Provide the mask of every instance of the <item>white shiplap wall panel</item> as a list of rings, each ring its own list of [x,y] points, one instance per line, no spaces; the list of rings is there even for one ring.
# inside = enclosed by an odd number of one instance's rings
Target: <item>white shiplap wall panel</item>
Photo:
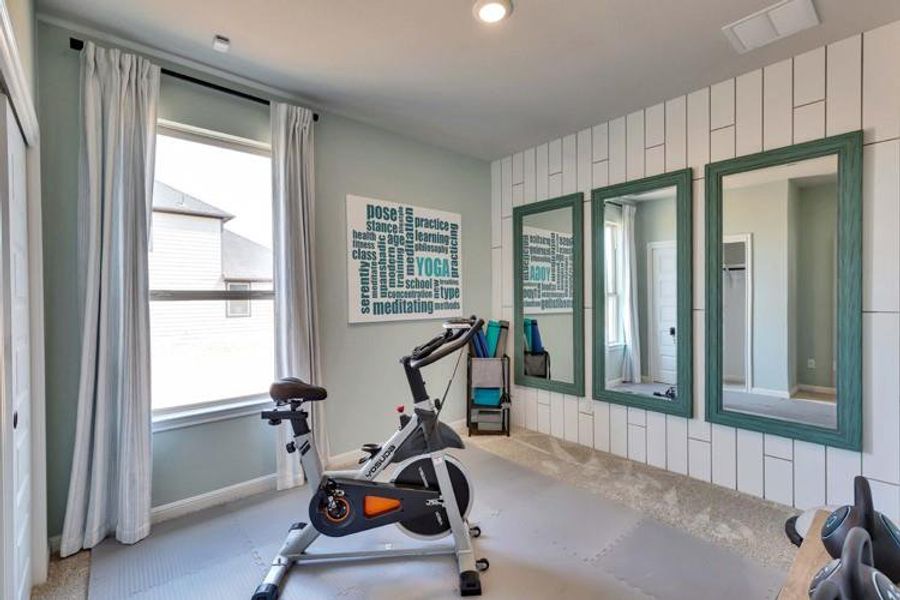
[[[646,428],[638,425],[628,424],[628,458],[636,462],[646,463],[647,450],[646,441]]]
[[[825,137],[825,101],[821,101],[794,108],[794,143],[799,143],[819,139]]]
[[[768,456],[774,457],[789,461],[793,459],[793,440],[784,437],[768,434],[764,434],[764,453]]]
[[[666,420],[666,434],[667,466],[668,470],[677,473],[686,475],[688,471],[688,420],[682,417],[667,415]]]
[[[826,483],[825,479],[826,471],[825,446],[800,441],[796,441],[794,445],[794,503],[797,508],[806,509],[826,504]]]
[[[492,222],[491,226],[492,236],[492,248],[499,248],[502,242],[501,237],[501,214],[502,209],[501,190],[501,161],[492,161],[491,168],[492,185],[491,190],[491,208]]]
[[[627,407],[628,415],[628,423],[637,425],[642,426],[646,426],[646,419],[647,411],[644,409],[632,407]]]
[[[550,175],[548,182],[548,197],[553,198],[558,197],[562,195],[562,186],[563,176],[561,172]]]
[[[538,430],[538,411],[537,394],[535,389],[528,389],[525,398],[526,411],[525,412],[525,427],[528,429],[533,431]]]
[[[548,144],[544,143],[535,148],[536,164],[536,200],[540,201],[548,198],[548,182],[549,178],[548,151]]]
[[[519,152],[512,155],[512,181],[513,185],[523,183],[524,179],[524,168],[523,153]]]
[[[737,490],[760,497],[764,497],[763,433],[744,430],[737,430]]]
[[[735,114],[735,83],[733,78],[725,81],[715,84],[710,87],[710,129],[714,130],[734,124]]]
[[[634,180],[642,178],[644,174],[645,148],[644,117],[644,110],[631,113],[627,116],[626,127],[626,174],[627,180]]]
[[[492,285],[492,298],[491,313],[493,318],[500,318],[502,311],[502,303],[503,299],[502,294],[503,286]],[[492,273],[503,273],[502,264],[502,247],[497,247],[491,249],[492,269]]]
[[[861,128],[862,100],[862,35],[858,35],[828,45],[826,53],[826,91],[827,95],[826,110],[826,130],[828,136],[857,130]]]
[[[596,405],[592,398],[593,388],[593,374],[592,363],[593,350],[591,340],[592,340],[593,312],[593,308],[585,308],[584,315],[585,364],[584,385],[585,397],[582,402],[581,412],[592,413]]]
[[[664,144],[665,140],[665,103],[660,103],[646,109],[645,114],[645,147],[650,148]]]
[[[608,176],[608,183],[611,184],[623,183],[626,179],[626,117],[622,117],[609,122],[608,153],[609,157]]]
[[[550,410],[551,434],[555,437],[560,438],[564,438],[564,431],[565,409],[564,396],[556,392],[550,392]]]
[[[596,401],[593,407],[593,427],[594,431],[593,435],[594,445],[594,449],[606,452],[610,452],[610,410],[611,406],[608,402]]]
[[[666,427],[666,415],[662,413],[648,411],[646,419],[646,431],[647,463],[653,466],[664,469],[666,468],[667,443]]]
[[[799,55],[794,58],[794,67],[793,71],[794,81],[794,106],[800,106],[825,99],[825,64],[826,54],[824,46]]]
[[[501,203],[502,210],[501,215],[503,218],[510,217],[512,213],[512,157],[506,157],[501,160]]]
[[[584,196],[586,201],[583,207],[584,212],[583,219],[583,252],[584,272],[583,277],[584,281],[583,292],[585,309],[591,308],[593,304],[593,294],[592,283],[593,279],[592,266],[592,228],[590,196],[589,193]],[[591,330],[586,328],[584,338],[586,347],[593,345],[587,342],[592,339]],[[585,362],[586,371],[591,372],[591,364],[586,357]],[[590,395],[590,388],[586,387],[586,394]]]
[[[736,120],[735,150],[738,156],[762,151],[763,122],[762,97],[762,70],[757,69],[736,78]]]
[[[792,59],[787,59],[764,68],[763,73],[763,144],[765,150],[792,145],[792,126],[793,106],[792,85],[793,81],[792,72]]]
[[[735,489],[737,476],[736,437],[735,428],[713,424],[711,434],[712,438],[711,445],[712,457],[711,470],[713,483],[728,488]]]
[[[636,175],[656,172],[662,160],[669,171],[691,164],[695,170],[694,240],[696,257],[694,295],[695,419],[647,413],[639,423],[621,406],[573,397],[575,411],[563,401],[562,435],[570,440],[574,413],[578,442],[640,460],[701,479],[730,482],[730,448],[726,432],[734,433],[734,486],[741,491],[800,506],[850,501],[853,476],[865,471],[887,512],[900,512],[900,368],[900,235],[900,130],[900,74],[892,64],[900,51],[900,22],[736,77],[731,86],[718,84],[567,136],[575,139],[574,176],[564,166],[564,137],[521,152],[522,169],[519,177],[518,154],[491,163],[492,246],[501,245],[491,258],[502,292],[492,294],[492,311],[499,296],[504,317],[512,313],[508,271],[511,265],[511,236],[503,233],[513,201],[513,184],[520,185],[522,202],[531,201],[531,171],[535,200],[562,193],[564,177],[574,177],[578,191],[618,183]],[[865,382],[864,454],[745,431],[711,426],[703,421],[703,167],[710,158],[730,155],[729,134],[715,132],[730,127],[734,154],[739,156],[804,140],[858,129],[864,122],[867,134],[864,162],[864,237]],[[551,393],[517,388],[524,409],[515,414],[527,428],[550,432],[552,425]],[[643,153],[638,153],[637,133],[643,135]],[[664,146],[658,146],[661,115]],[[590,346],[590,323],[586,323],[586,345]],[[881,375],[890,363],[891,373]],[[592,367],[588,357],[586,376]],[[727,106],[730,92],[733,108]]]
[[[578,398],[573,396],[566,395],[564,398],[564,438],[568,441],[578,443],[579,424],[578,417],[579,413],[578,408]]]
[[[692,189],[693,207],[693,228],[692,232],[693,252],[693,277],[692,305],[695,310],[703,310],[705,305],[705,192],[704,179],[694,180]],[[695,322],[703,319],[705,315],[701,312],[694,315]],[[695,346],[698,342],[698,338],[694,337]]]
[[[577,133],[577,190],[586,193],[585,200],[589,199],[589,194],[592,187],[592,146],[591,129],[585,129]],[[589,221],[589,218],[584,221]]]
[[[514,427],[527,427],[526,421],[527,405],[528,388],[524,388],[516,386],[512,393],[511,406],[512,419],[511,420]]]
[[[865,313],[863,317],[863,430],[864,450],[862,454],[863,475],[889,483],[900,484],[900,438],[897,434],[897,426],[900,420],[900,346],[897,342],[900,337],[900,313]],[[900,269],[895,262],[894,269]]]
[[[900,487],[875,480],[870,480],[870,485],[872,493],[873,503],[877,510],[888,517],[896,523],[900,517]]]
[[[577,148],[576,135],[572,134],[564,137],[562,145],[562,174],[563,178],[562,185],[562,194],[570,194],[577,191]]]
[[[793,505],[793,462],[771,456],[765,456],[765,499],[788,505]]]
[[[593,163],[592,170],[592,184],[593,188],[604,187],[609,185],[609,161],[607,160]]]
[[[545,434],[551,434],[551,407],[544,404],[538,403],[537,407],[538,409],[538,432]]]
[[[536,200],[536,148],[530,148],[523,153],[524,199],[524,203],[528,204]]]
[[[502,226],[501,267],[503,285],[501,298],[503,307],[513,307],[513,274],[512,217],[502,219]]]
[[[548,173],[551,175],[562,172],[562,139],[557,139],[548,143]]]
[[[826,486],[827,504],[832,505],[838,505],[849,504],[853,502],[853,478],[861,473],[861,457],[860,453],[847,450],[828,447],[826,451]]]
[[[897,58],[900,54],[900,20],[865,33],[863,37],[863,91],[862,120],[866,143],[900,137],[900,111],[896,102],[900,96],[900,71],[897,67]]]
[[[685,168],[687,164],[687,101],[686,96],[681,96],[665,102],[665,145],[666,171],[672,171]]]
[[[628,447],[628,434],[627,411],[626,407],[612,403],[609,408],[610,452],[619,456],[627,457]]]
[[[603,123],[593,127],[592,132],[592,162],[598,162],[608,160],[608,123]]]
[[[718,161],[735,157],[735,126],[728,126],[711,131],[710,136],[710,161]]]
[[[523,183],[513,184],[512,191],[512,199],[513,207],[519,206],[524,204],[524,187]]]
[[[592,415],[579,412],[578,415],[578,437],[577,442],[581,445],[589,447],[593,447],[594,444],[593,439],[593,419]]]
[[[900,279],[897,266],[900,262],[900,237],[897,232],[900,225],[900,141],[894,140],[864,147],[863,156],[863,311],[900,311]]]
[[[645,175],[650,176],[660,174],[665,172],[665,145],[659,145],[645,150]]]
[[[705,88],[692,93],[687,96],[687,150],[688,164],[694,171],[694,177],[700,177],[704,170],[705,165],[709,162],[709,89]]]
[[[688,443],[688,475],[693,478],[705,481],[711,481],[711,446],[709,442],[689,438]]]

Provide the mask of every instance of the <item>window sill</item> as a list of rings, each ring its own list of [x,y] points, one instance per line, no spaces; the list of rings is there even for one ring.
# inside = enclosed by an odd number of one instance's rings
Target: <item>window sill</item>
[[[154,413],[152,417],[152,432],[154,433],[195,426],[207,423],[259,414],[262,409],[271,407],[272,401],[268,395],[260,394],[261,395],[247,397],[191,407],[187,406],[183,410],[174,409],[159,413]]]

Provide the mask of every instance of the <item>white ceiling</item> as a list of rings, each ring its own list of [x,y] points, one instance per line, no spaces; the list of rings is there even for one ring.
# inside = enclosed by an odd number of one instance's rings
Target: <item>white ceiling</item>
[[[474,21],[469,0],[38,0],[38,10],[221,68],[304,97],[312,106],[347,116],[476,157],[491,159],[600,122],[900,18],[900,3],[895,0],[815,0],[823,25],[747,54],[737,55],[719,28],[768,5],[775,0],[514,0],[515,10],[510,20],[492,27]],[[232,38],[232,51],[225,56],[210,47],[215,32]]]

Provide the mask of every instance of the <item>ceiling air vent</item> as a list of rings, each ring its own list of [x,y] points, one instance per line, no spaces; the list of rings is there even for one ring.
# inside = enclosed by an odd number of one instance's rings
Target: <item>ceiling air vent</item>
[[[734,47],[740,53],[745,53],[814,26],[821,24],[812,0],[782,0],[782,1],[726,26],[721,29]]]

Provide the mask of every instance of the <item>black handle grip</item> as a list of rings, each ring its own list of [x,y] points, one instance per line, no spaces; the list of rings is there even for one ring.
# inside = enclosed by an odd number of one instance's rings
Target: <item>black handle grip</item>
[[[412,358],[408,363],[411,368],[418,369],[429,365],[464,347],[475,334],[479,330],[484,326],[484,320],[479,318],[466,330],[458,330],[444,343],[435,350],[427,355],[420,358]]]

